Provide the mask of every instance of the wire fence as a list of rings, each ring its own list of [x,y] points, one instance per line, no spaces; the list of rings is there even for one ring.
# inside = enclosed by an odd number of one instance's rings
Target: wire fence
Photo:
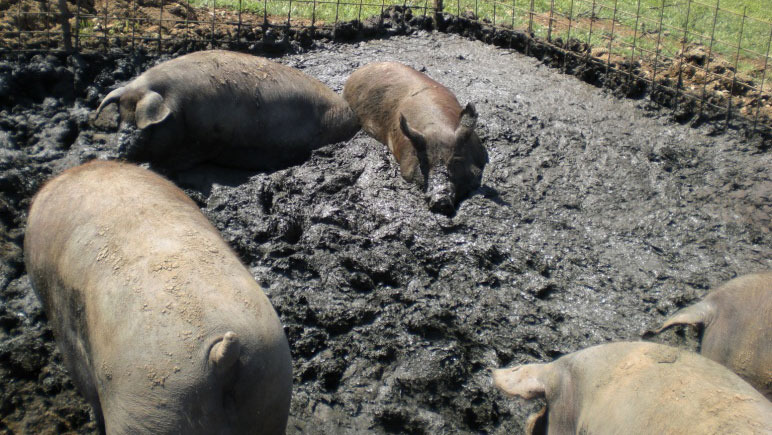
[[[75,52],[116,49],[170,51],[180,44],[244,44],[281,38],[311,39],[332,35],[347,24],[354,23],[360,31],[368,26],[381,28],[390,11],[398,10],[404,23],[418,17],[430,18],[440,30],[457,31],[470,27],[448,25],[459,20],[488,32],[522,32],[530,42],[525,47],[541,45],[558,52],[560,65],[565,71],[580,62],[593,65],[597,73],[607,76],[611,74],[647,84],[650,93],[675,110],[689,105],[691,112],[718,114],[726,117],[726,127],[735,118],[745,120],[753,133],[759,125],[772,127],[772,103],[768,73],[772,38],[772,22],[749,14],[747,8],[737,12],[721,7],[720,0],[490,0],[358,0],[1,0],[0,5],[0,53],[60,51]]]

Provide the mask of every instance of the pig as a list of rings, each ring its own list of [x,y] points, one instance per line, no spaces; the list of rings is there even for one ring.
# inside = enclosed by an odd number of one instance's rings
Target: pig
[[[701,301],[678,312],[666,321],[656,332],[660,332],[675,325],[693,325],[702,328],[701,346],[700,353],[704,356],[722,364],[741,376],[772,401],[772,271],[742,276],[731,280],[712,292]]]
[[[659,344],[643,342],[621,342],[594,346],[562,357],[550,363],[525,365],[492,371],[494,385],[508,395],[529,399],[546,398],[546,408],[530,416],[527,422],[526,433],[569,434],[665,434],[772,433],[772,403],[738,376],[721,365],[698,354]]]
[[[141,139],[130,144],[122,156],[135,161],[147,161],[172,169],[183,169],[204,161],[235,168],[251,170],[271,170],[302,162],[315,149],[327,144],[349,140],[360,128],[356,116],[342,97],[317,80],[295,69],[252,55],[221,50],[214,50],[188,54],[162,63],[148,70],[127,84],[112,91],[105,97],[96,111],[95,119],[109,104],[119,104],[121,122],[134,123],[142,132]]]
[[[488,154],[474,130],[477,122],[477,112],[471,102],[462,108],[453,93],[441,84],[408,66],[395,62],[380,62],[366,65],[356,70],[345,83],[343,96],[358,117],[363,130],[387,146],[397,161],[403,178],[425,190],[427,203],[432,211],[449,215],[454,213],[458,202],[480,186],[483,170],[488,160]]]
[[[92,405],[101,432],[111,434],[136,433],[183,434],[284,433],[291,399],[291,361],[288,343],[277,315],[266,295],[192,200],[170,182],[148,170],[126,163],[95,161],[66,171],[49,182],[35,195],[29,212],[24,243],[25,264],[33,287],[43,305],[58,346],[75,385]]]

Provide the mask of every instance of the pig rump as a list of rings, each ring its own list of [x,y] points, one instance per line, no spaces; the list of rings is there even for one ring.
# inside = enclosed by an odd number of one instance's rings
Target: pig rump
[[[692,325],[702,329],[700,354],[722,364],[742,377],[772,401],[772,272],[743,275],[731,280],[708,294],[702,301],[681,310],[667,320],[656,332],[678,325]]]
[[[547,408],[527,419],[527,433],[537,433],[545,427],[548,434],[602,433],[701,434],[732,433],[769,433],[772,429],[772,404],[742,379],[724,367],[697,354],[654,343],[626,342],[595,346],[569,354],[547,364],[531,364],[493,371],[493,384],[506,394],[531,399],[539,397],[546,399]]]
[[[93,162],[67,171],[47,183],[34,198],[29,214],[24,246],[26,266],[34,289],[41,300],[72,380],[93,406],[102,433],[282,433],[286,425],[291,391],[291,363],[287,342],[275,311],[254,279],[191,200],[173,184],[151,172],[132,165],[107,162]]]

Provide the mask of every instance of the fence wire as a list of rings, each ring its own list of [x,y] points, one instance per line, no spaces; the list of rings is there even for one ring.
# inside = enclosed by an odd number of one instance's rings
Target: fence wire
[[[600,63],[605,71],[645,82],[652,93],[671,96],[673,111],[690,104],[695,111],[724,114],[727,127],[733,117],[752,122],[752,132],[760,125],[772,126],[772,103],[768,72],[772,39],[772,22],[750,15],[746,7],[738,12],[721,7],[719,0],[454,0],[214,0],[6,0],[0,4],[0,53],[61,51],[74,52],[115,49],[170,51],[175,44],[186,43],[219,45],[280,38],[288,32],[313,40],[316,32],[337,30],[346,23],[374,20],[380,25],[390,8],[401,8],[404,18],[430,15],[446,22],[460,18],[494,30],[522,31],[537,43],[556,49],[561,53],[564,71],[572,61]]]

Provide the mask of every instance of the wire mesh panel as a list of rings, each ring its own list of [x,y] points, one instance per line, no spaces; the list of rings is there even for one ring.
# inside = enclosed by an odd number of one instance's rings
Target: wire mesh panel
[[[365,27],[381,29],[394,23],[384,23],[384,18],[398,16],[402,26],[415,17],[445,13],[447,20],[460,19],[476,25],[489,35],[500,30],[521,32],[528,40],[525,52],[539,45],[557,51],[563,70],[576,69],[578,65],[590,65],[610,82],[611,73],[631,83],[644,83],[655,101],[663,103],[677,111],[689,108],[700,113],[722,113],[727,122],[737,116],[768,125],[772,124],[772,105],[768,73],[770,46],[772,42],[772,11],[763,8],[732,10],[722,7],[718,0],[508,0],[285,0],[7,0],[0,4],[0,52],[63,50],[107,50],[115,48],[153,50],[163,53],[190,43],[191,48],[225,46],[248,46],[255,41],[271,44],[289,38],[311,40],[325,30],[333,37],[344,31],[356,31]]]

